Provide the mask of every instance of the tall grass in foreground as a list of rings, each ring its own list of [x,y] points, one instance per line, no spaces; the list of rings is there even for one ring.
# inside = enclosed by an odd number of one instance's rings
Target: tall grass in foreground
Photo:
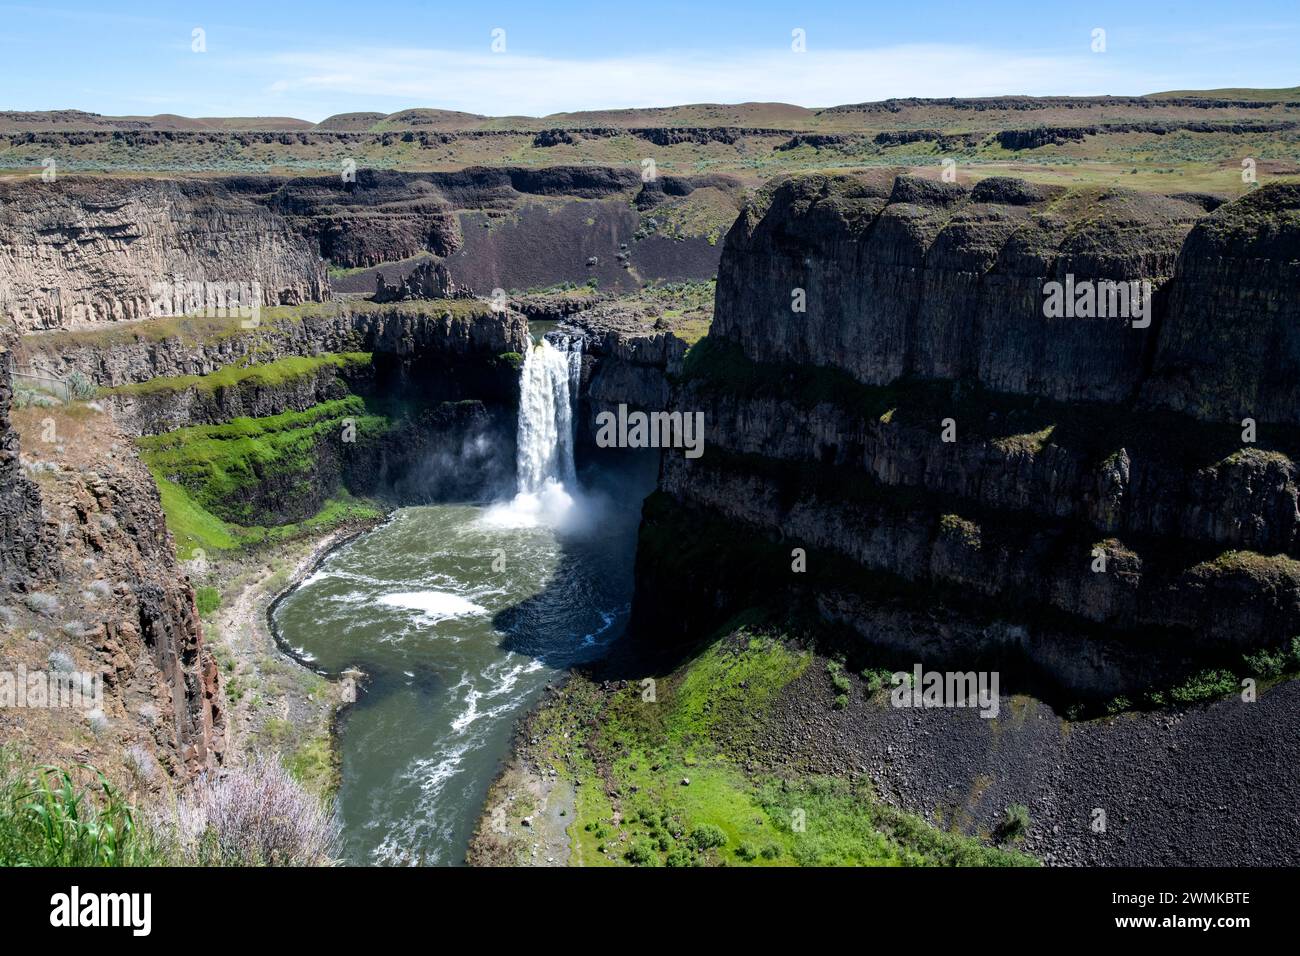
[[[158,862],[138,828],[134,809],[100,772],[86,766],[67,769],[45,766],[24,772],[17,765],[12,752],[0,751],[0,865],[66,867],[147,865]]]
[[[259,758],[246,767],[208,776],[167,803],[145,808],[133,806],[100,772],[89,766],[26,768],[11,749],[0,748],[0,865],[64,867],[111,866],[312,866],[333,864],[338,849],[339,829],[331,811],[299,785],[276,760]]]

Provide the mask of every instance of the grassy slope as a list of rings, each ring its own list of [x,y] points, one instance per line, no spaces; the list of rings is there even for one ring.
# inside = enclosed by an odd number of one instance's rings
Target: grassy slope
[[[746,775],[741,754],[763,725],[784,688],[812,663],[812,655],[776,639],[739,630],[708,648],[673,673],[650,684],[635,682],[609,694],[579,675],[536,714],[530,730],[540,738],[541,761],[577,787],[575,817],[569,829],[573,863],[587,865],[1017,865],[1033,863],[1030,858],[939,831],[876,800],[865,781],[830,778],[783,780]]]
[[[138,440],[142,456],[158,486],[168,525],[175,537],[179,556],[188,559],[197,548],[211,554],[322,529],[348,519],[377,516],[379,509],[367,502],[355,500],[344,491],[336,492],[317,515],[297,523],[266,527],[253,522],[240,494],[269,475],[309,482],[319,442],[342,430],[344,419],[353,419],[359,439],[387,428],[387,419],[368,414],[364,401],[355,395],[307,410],[254,419],[245,417],[219,426],[197,426]]]

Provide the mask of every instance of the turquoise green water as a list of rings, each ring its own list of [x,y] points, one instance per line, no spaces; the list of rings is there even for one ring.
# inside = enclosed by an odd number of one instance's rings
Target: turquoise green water
[[[358,864],[461,864],[489,786],[507,753],[515,722],[557,672],[573,664],[600,657],[621,634],[628,613],[640,502],[654,480],[641,469],[636,478],[594,478],[592,495],[575,504],[565,530],[525,526],[530,518],[504,506],[448,505],[400,509],[389,522],[332,554],[306,582],[278,604],[273,617],[281,637],[321,671],[334,674],[355,666],[367,675],[357,701],[341,722],[342,779],[339,802],[347,862]]]

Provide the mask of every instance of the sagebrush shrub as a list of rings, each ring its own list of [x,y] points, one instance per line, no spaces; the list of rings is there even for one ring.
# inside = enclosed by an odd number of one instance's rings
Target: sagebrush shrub
[[[339,827],[332,811],[305,790],[275,758],[258,758],[245,767],[232,770],[221,777],[209,776],[177,802],[174,824],[183,856],[205,865],[280,865],[284,866],[325,865],[334,861],[338,849]]]

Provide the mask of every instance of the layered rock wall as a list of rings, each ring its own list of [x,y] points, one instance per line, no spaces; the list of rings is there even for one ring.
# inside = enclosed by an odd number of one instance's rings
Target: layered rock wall
[[[966,187],[868,175],[784,180],[766,188],[732,229],[722,256],[712,334],[686,357],[669,405],[706,418],[705,452],[700,459],[666,451],[659,480],[664,502],[643,529],[635,619],[644,632],[692,634],[748,602],[797,603],[883,647],[958,664],[1015,661],[1073,697],[1106,697],[1171,683],[1205,665],[1241,666],[1243,653],[1286,646],[1300,627],[1300,511],[1295,376],[1300,189],[1269,186],[1211,213],[1195,201],[1109,190],[1057,191],[997,178]],[[1157,291],[1149,326],[1125,317],[1056,319],[1044,316],[1044,285],[1067,277],[1150,282]],[[745,551],[681,569],[673,553],[701,558],[731,536],[752,542]],[[688,623],[673,625],[654,610],[672,585],[693,591],[669,602]],[[707,537],[693,530],[705,518],[725,525]],[[1258,418],[1256,434],[1243,430],[1242,417]]]
[[[0,310],[22,332],[90,326],[165,314],[159,289],[183,282],[242,285],[260,294],[262,306],[325,300],[329,293],[324,266],[313,249],[280,218],[260,205],[231,192],[219,182],[183,180],[97,180],[63,176],[47,183],[40,180],[0,184]]]

